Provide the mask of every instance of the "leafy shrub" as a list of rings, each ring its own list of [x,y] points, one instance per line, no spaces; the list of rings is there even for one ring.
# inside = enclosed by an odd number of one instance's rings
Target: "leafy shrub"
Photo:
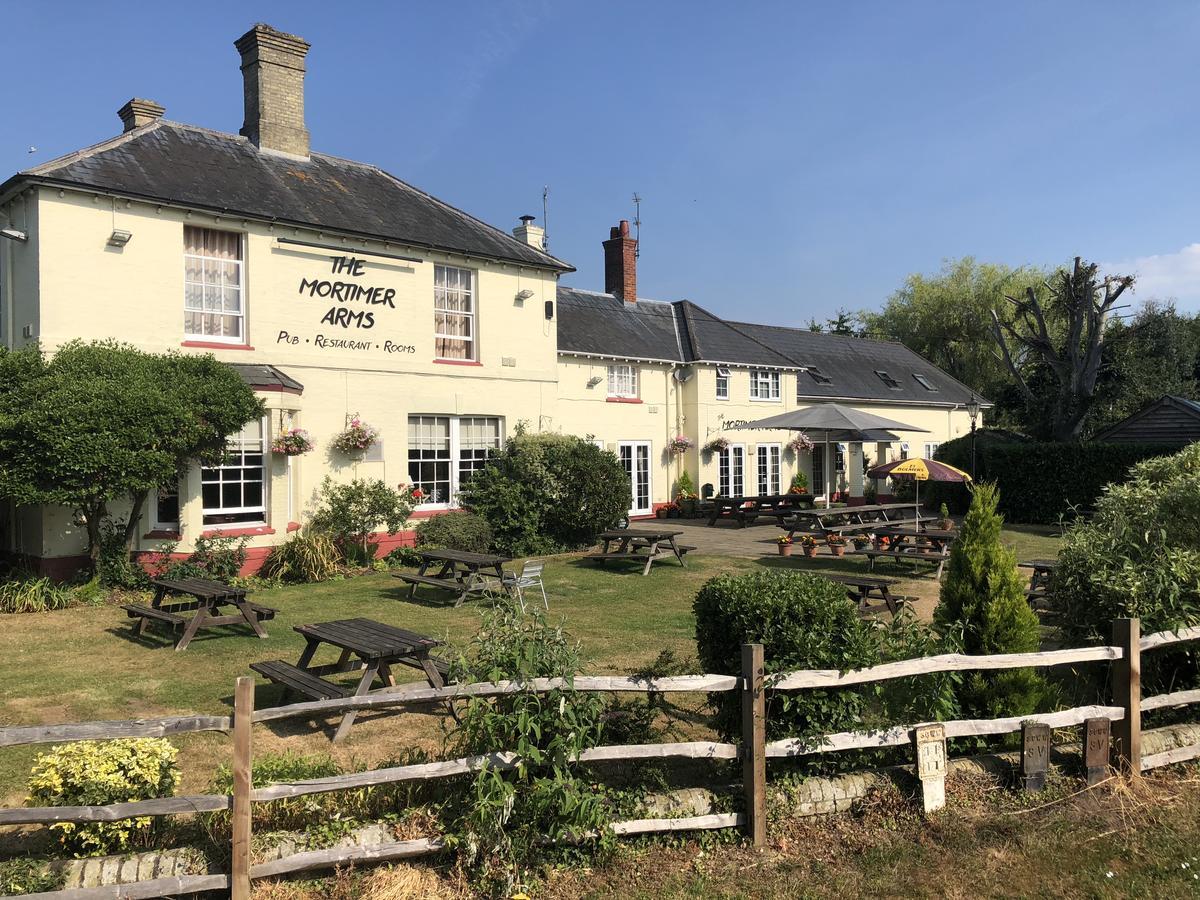
[[[229,583],[238,577],[247,560],[246,550],[249,540],[245,537],[215,536],[196,538],[192,552],[183,560],[171,559],[177,548],[177,542],[166,542],[160,546],[153,567],[156,577],[167,579],[200,578]]]
[[[99,557],[97,564],[97,574],[101,583],[107,586],[129,590],[141,590],[149,587],[148,575],[141,565],[134,561],[125,537],[125,521],[106,518],[101,522],[100,531],[101,535]]]
[[[1171,453],[1174,448],[1159,444],[1130,444],[1026,442],[997,435],[983,439],[984,432],[977,432],[976,481],[994,481],[1000,493],[999,509],[1010,522],[1054,524],[1077,508],[1092,508],[1107,484],[1125,482],[1132,466],[1142,460]],[[937,459],[967,470],[970,466],[970,435],[942,444],[935,455]],[[954,486],[959,490],[930,489],[930,501],[946,501],[962,509],[962,486]]]
[[[763,643],[767,674],[806,669],[855,669],[879,663],[879,647],[870,625],[859,618],[854,605],[847,601],[845,587],[817,575],[773,569],[735,576],[721,575],[709,580],[695,597],[696,637],[700,665],[707,673],[740,674],[742,643]],[[773,694],[767,720],[768,738],[805,737],[852,729],[861,722],[867,705],[864,692],[841,688]],[[740,697],[736,691],[713,694],[717,730],[729,740],[740,734]]]
[[[983,458],[995,446],[1031,444],[1031,438],[1018,432],[1001,428],[978,428],[973,437],[970,433],[941,443],[934,455],[935,459],[970,473],[972,469],[972,439],[975,443],[975,481],[997,481],[997,475],[987,471]],[[964,514],[970,506],[972,495],[965,483],[928,481],[922,487],[922,495],[927,497],[931,505],[946,503],[955,514]]]
[[[391,535],[402,529],[413,508],[413,500],[410,492],[392,489],[379,479],[354,479],[348,483],[339,483],[326,476],[318,493],[317,506],[310,520],[310,528],[328,533],[334,538],[347,558],[362,565],[374,556],[375,545],[370,544],[370,536],[382,527]]]
[[[29,782],[29,805],[40,806],[102,805],[172,796],[180,774],[175,764],[177,750],[167,740],[146,738],[98,742],[84,741],[55,746],[35,759]],[[154,820],[148,816],[114,822],[54,823],[49,828],[56,832],[63,847],[78,857],[127,851],[148,844]]]
[[[423,559],[414,547],[400,546],[392,550],[384,557],[384,561],[390,566],[415,567],[421,565]]]
[[[273,548],[258,573],[265,578],[273,578],[288,582],[313,583],[325,580],[337,573],[342,557],[332,537],[325,533],[309,529],[295,534],[284,543]]]
[[[1107,644],[1111,639],[1114,618],[1139,617],[1143,634],[1200,624],[1200,444],[1194,444],[1176,455],[1143,461],[1135,466],[1128,482],[1110,486],[1098,502],[1091,522],[1076,522],[1066,534],[1049,597],[1052,607],[1061,614],[1063,634],[1069,644]],[[1149,695],[1199,682],[1200,656],[1194,643],[1180,650],[1162,649],[1143,657],[1143,689]]]
[[[57,891],[63,888],[65,881],[65,870],[54,870],[46,861],[27,857],[19,857],[0,862],[0,892],[7,896]]]
[[[693,499],[697,497],[697,493],[695,484],[689,472],[685,469],[680,475],[676,483],[674,497],[677,500],[682,500]]]
[[[960,647],[963,652],[976,655],[1035,652],[1040,649],[1040,623],[1024,597],[1024,580],[1018,571],[1014,554],[1001,543],[1000,535],[1003,519],[997,512],[998,494],[994,485],[982,484],[975,488],[973,502],[962,524],[958,539],[953,545],[935,616],[936,626],[952,646]],[[1036,712],[1048,695],[1045,681],[1031,668],[993,672],[973,672],[966,675],[958,687],[958,701],[963,714],[972,719],[1017,716]]]
[[[491,548],[493,537],[492,531],[486,520],[473,513],[465,511],[456,511],[431,517],[422,521],[416,528],[416,543],[418,547],[451,549],[470,552],[485,553]]]
[[[23,613],[51,611],[66,608],[74,602],[74,592],[70,587],[56,583],[48,577],[36,577],[29,573],[15,572],[0,583],[0,613]]]
[[[542,694],[516,693],[494,698],[472,698],[467,702],[455,739],[457,753],[464,756],[511,750],[522,759],[512,772],[487,767],[478,772],[453,825],[464,868],[488,891],[509,897],[539,859],[559,851],[546,843],[596,832],[599,837],[585,839],[594,846],[607,847],[612,835],[604,826],[607,819],[604,796],[578,774],[574,755],[599,743],[604,702],[598,694],[577,692],[572,686]],[[454,662],[450,673],[460,681],[526,680],[539,677],[573,678],[580,666],[580,651],[559,626],[550,625],[531,603],[526,612],[514,600],[502,600],[483,615],[483,623],[464,656]]]
[[[477,472],[460,493],[460,504],[486,519],[494,532],[496,545],[501,551],[514,556],[528,556],[593,544],[598,533],[618,523],[630,505],[630,481],[615,455],[577,437],[558,434],[517,434]]]

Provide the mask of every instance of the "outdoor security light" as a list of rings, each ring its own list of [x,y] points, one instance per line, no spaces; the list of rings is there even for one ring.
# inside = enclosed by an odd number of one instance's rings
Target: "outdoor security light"
[[[108,246],[119,247],[124,247],[130,240],[132,236],[131,232],[120,230],[113,230],[107,242]]]
[[[0,230],[0,235],[11,240],[22,242],[27,241],[27,233],[12,227],[6,227]]]
[[[587,382],[587,387],[592,388],[596,386],[603,381],[603,376],[594,376],[589,378]]]
[[[524,301],[534,297],[534,291],[527,289],[522,289],[516,296],[516,300],[523,303]]]

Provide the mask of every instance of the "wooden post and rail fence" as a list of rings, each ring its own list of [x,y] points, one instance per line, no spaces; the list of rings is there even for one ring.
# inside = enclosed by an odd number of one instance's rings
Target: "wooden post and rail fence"
[[[766,760],[858,749],[912,744],[917,725],[900,725],[880,730],[831,734],[815,739],[765,740],[767,692],[846,687],[939,672],[1000,670],[1108,661],[1112,663],[1112,706],[1086,706],[1032,716],[986,720],[958,720],[941,723],[946,738],[1017,733],[1032,723],[1061,729],[1105,719],[1113,725],[1112,763],[1120,772],[1139,773],[1164,765],[1200,758],[1200,743],[1143,757],[1141,753],[1141,712],[1200,703],[1200,689],[1141,698],[1140,661],[1141,653],[1200,638],[1200,627],[1140,637],[1138,620],[1124,619],[1114,622],[1113,645],[1031,653],[978,656],[951,654],[900,661],[852,671],[815,670],[765,675],[762,645],[743,645],[741,675],[696,675],[653,679],[611,676],[576,676],[574,690],[601,692],[741,692],[742,734],[739,744],[704,741],[597,747],[581,752],[579,762],[675,758],[742,760],[744,812],[611,823],[614,834],[627,835],[741,827],[755,848],[766,845]],[[417,687],[254,710],[254,678],[238,678],[232,716],[189,716],[125,721],[0,728],[0,747],[65,741],[168,736],[201,731],[232,732],[233,794],[182,796],[97,806],[67,806],[0,809],[0,825],[106,821],[230,810],[232,815],[230,871],[226,874],[190,875],[94,888],[80,888],[30,895],[47,900],[124,900],[227,890],[235,900],[248,900],[251,880],[366,861],[392,861],[439,853],[446,845],[439,837],[301,852],[259,864],[251,863],[251,814],[253,804],[291,797],[461,775],[487,768],[512,769],[519,761],[515,753],[501,751],[459,759],[400,766],[254,788],[251,780],[253,725],[293,718],[318,718],[351,710],[385,709],[528,691],[543,692],[566,687],[564,679],[453,685],[442,688]]]

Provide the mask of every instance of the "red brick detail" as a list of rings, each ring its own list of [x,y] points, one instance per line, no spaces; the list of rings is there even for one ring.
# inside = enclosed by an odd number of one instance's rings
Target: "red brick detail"
[[[879,504],[889,504],[895,502],[893,495],[884,493],[878,493],[876,502]]]
[[[286,527],[286,531],[289,533],[295,532],[301,528],[301,524],[298,522],[289,522]]]
[[[409,516],[410,519],[426,519],[452,512],[462,511],[460,508],[448,508],[430,509],[417,507]]]
[[[91,559],[86,555],[74,555],[72,556],[46,558],[29,556],[22,557],[24,562],[38,575],[48,577],[55,581],[68,581],[89,568]]]
[[[605,402],[614,403],[643,404],[642,399],[636,398],[608,397]]]
[[[866,498],[862,496],[857,497],[851,496],[846,499],[849,506],[859,506],[866,505]]]
[[[143,539],[176,540],[181,540],[181,535],[179,532],[170,530],[151,530],[143,535]]]
[[[215,537],[246,537],[264,535],[272,535],[276,533],[274,529],[268,526],[261,525],[238,528],[215,528],[207,529],[202,532],[202,537],[208,538]]]
[[[447,365],[472,366],[482,366],[482,362],[471,360],[443,359],[439,358],[433,360],[433,363]]]
[[[636,259],[637,241],[629,236],[629,221],[621,220],[618,226],[610,229],[610,238],[602,243],[605,260],[605,292],[620,298],[629,303],[636,303]]]
[[[232,344],[219,342],[191,341],[184,340],[180,346],[185,347],[211,349],[222,349],[229,350],[252,351],[256,348],[247,344]]]

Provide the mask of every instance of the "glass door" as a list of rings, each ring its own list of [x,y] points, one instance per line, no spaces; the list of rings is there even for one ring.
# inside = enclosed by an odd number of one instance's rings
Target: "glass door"
[[[631,506],[629,510],[629,516],[649,515],[652,511],[650,473],[651,442],[631,441],[618,443],[618,457],[631,481]]]

